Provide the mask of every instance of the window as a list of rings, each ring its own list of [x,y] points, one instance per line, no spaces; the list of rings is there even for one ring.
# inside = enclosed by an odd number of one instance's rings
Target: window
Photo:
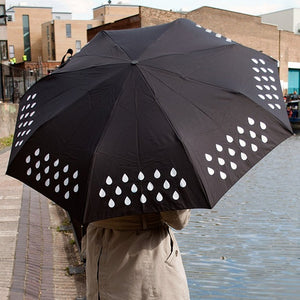
[[[24,55],[26,55],[28,61],[31,61],[31,54],[30,37],[29,19],[29,17],[28,15],[24,15],[22,16],[23,22],[23,32],[24,50]]]
[[[66,24],[66,36],[67,38],[71,38],[71,24]]]
[[[9,45],[9,58],[11,58],[15,57],[15,50],[14,45]]]
[[[81,40],[76,40],[75,49],[76,47],[76,53],[80,52],[81,48]]]
[[[4,17],[6,14],[5,9],[5,5],[0,5],[0,16],[1,14],[0,21],[0,25],[6,25],[6,17]]]
[[[7,41],[3,40],[1,40],[0,43],[1,59],[2,60],[7,60],[8,58],[7,43]]]

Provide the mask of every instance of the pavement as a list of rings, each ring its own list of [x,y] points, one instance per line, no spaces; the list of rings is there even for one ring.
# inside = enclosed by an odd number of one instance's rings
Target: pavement
[[[70,275],[69,270],[83,265],[76,245],[74,236],[72,232],[59,230],[60,226],[68,222],[68,217],[65,211],[44,196],[17,180],[5,174],[10,152],[8,147],[0,151],[0,269],[0,299],[22,300],[41,299],[57,300],[85,299],[85,273]]]

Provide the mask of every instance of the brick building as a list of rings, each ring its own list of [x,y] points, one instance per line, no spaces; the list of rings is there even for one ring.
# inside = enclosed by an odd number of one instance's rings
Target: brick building
[[[208,7],[203,7],[189,12],[183,13],[162,10],[140,6],[138,14],[114,22],[110,24],[105,24],[88,30],[88,41],[98,32],[104,30],[116,29],[135,28],[157,25],[172,21],[178,18],[187,18],[202,26],[210,29],[248,47],[261,51],[277,60],[282,87],[284,93],[300,92],[300,82],[289,84],[289,78],[294,71],[300,74],[300,35],[284,30],[279,30],[276,25],[264,24],[261,17]]]

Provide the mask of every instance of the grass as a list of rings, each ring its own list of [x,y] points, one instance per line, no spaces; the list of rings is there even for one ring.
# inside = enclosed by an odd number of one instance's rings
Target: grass
[[[13,141],[13,135],[11,135],[7,137],[0,138],[0,150],[7,147],[11,146]]]

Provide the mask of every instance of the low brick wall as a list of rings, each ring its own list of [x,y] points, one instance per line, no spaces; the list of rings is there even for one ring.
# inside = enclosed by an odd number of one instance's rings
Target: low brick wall
[[[15,127],[18,111],[18,104],[10,103],[0,103],[0,138],[9,136],[10,135],[14,133]]]

